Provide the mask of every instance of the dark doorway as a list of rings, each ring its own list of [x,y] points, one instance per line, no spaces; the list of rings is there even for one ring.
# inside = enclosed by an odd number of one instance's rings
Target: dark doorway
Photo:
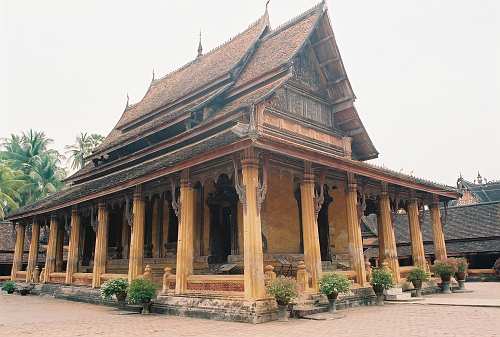
[[[216,189],[214,193],[209,193],[207,203],[210,210],[210,252],[209,263],[226,263],[229,255],[234,254],[238,254],[237,225],[237,205],[238,197],[232,182],[226,174],[220,175],[215,185]]]
[[[83,242],[81,262],[81,266],[90,266],[90,264],[93,259],[94,252],[95,246],[95,239],[96,235],[91,225],[90,224],[90,220],[91,222],[90,215],[86,217],[82,217],[83,236],[82,240]]]
[[[320,245],[321,259],[323,261],[331,261],[330,244],[329,226],[328,211],[329,206],[333,199],[329,194],[329,190],[328,186],[324,185],[323,187],[324,191],[324,201],[321,208],[319,212],[317,221]]]

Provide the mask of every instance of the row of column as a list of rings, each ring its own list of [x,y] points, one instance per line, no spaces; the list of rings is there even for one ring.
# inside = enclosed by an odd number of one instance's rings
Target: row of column
[[[251,148],[244,151],[241,163],[242,169],[242,184],[243,194],[240,198],[243,205],[244,265],[244,280],[245,298],[250,299],[264,298],[265,294],[260,212],[258,191],[259,183],[259,160]],[[186,292],[188,278],[193,272],[194,236],[194,191],[189,178],[189,169],[182,172],[178,206],[179,228],[177,250],[176,293],[180,294]],[[303,179],[300,186],[303,229],[304,257],[306,268],[309,273],[313,290],[317,291],[319,279],[322,273],[320,247],[315,205],[315,182],[310,163],[306,163]],[[354,174],[348,174],[346,203],[349,252],[357,283],[363,286],[367,283],[363,252],[363,245],[357,207],[358,200],[356,180]],[[141,185],[135,188],[133,199],[133,218],[131,230],[128,276],[129,282],[143,273],[145,223],[145,204]],[[380,257],[394,273],[395,280],[399,282],[399,267],[387,186],[383,184],[380,199],[379,229]],[[109,218],[105,203],[100,201],[98,208],[98,214],[92,283],[92,287],[99,287],[106,267]],[[414,198],[409,201],[408,212],[413,258],[415,264],[425,268],[425,257],[418,215],[418,200]],[[81,226],[77,209],[73,208],[71,215],[71,230],[65,282],[72,283],[73,274],[77,271]],[[48,280],[56,268],[57,251],[62,239],[58,237],[59,225],[56,217],[50,217],[50,231],[46,258],[44,279]],[[446,259],[446,251],[437,199],[431,208],[436,259]],[[33,222],[26,280],[31,281],[33,271],[37,263],[40,227],[39,223]],[[11,277],[15,279],[17,271],[21,270],[24,239],[24,226],[18,224],[16,228],[17,237]]]

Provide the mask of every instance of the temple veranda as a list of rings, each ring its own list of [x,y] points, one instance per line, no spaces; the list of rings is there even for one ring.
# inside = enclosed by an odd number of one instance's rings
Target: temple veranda
[[[277,303],[266,294],[266,282],[280,274],[296,278],[300,292],[299,301],[308,301],[318,295],[318,281],[325,272],[334,271],[345,274],[353,281],[356,299],[374,296],[369,281],[371,267],[385,263],[391,270],[396,281],[401,283],[411,266],[399,266],[393,222],[394,214],[404,213],[408,216],[413,265],[428,268],[420,226],[423,210],[431,209],[436,259],[447,258],[440,210],[460,195],[456,189],[366,163],[379,155],[354,106],[355,96],[344,67],[325,3],[321,3],[278,27],[272,28],[267,12],[242,32],[205,54],[200,40],[196,59],[160,78],[153,78],[145,96],[137,103],[127,103],[120,119],[108,136],[93,152],[85,166],[67,178],[65,188],[46,198],[12,212],[7,218],[16,225],[17,237],[11,279],[82,289],[97,289],[107,280],[121,278],[131,281],[140,277],[150,278],[161,287],[156,301],[173,313],[200,311],[204,316],[250,322],[261,322],[274,319]],[[368,261],[363,250],[363,218],[372,214],[377,216],[380,259]],[[22,261],[25,235],[32,237],[27,261]],[[39,251],[45,252],[45,264],[37,264]]]

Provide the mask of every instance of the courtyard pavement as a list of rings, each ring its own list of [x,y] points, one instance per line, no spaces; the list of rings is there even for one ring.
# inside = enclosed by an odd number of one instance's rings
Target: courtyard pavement
[[[293,337],[314,336],[361,336],[403,336],[407,337],[424,336],[476,336],[487,337],[500,336],[500,307],[491,307],[473,306],[485,300],[495,300],[500,302],[500,283],[470,283],[466,286],[475,292],[449,295],[433,295],[418,304],[388,304],[382,307],[359,307],[340,311],[345,317],[340,319],[317,321],[300,319],[292,319],[288,323],[274,322],[257,325],[186,318],[154,314],[146,316],[121,312],[113,308],[36,296],[0,295],[0,336],[39,336],[43,337],[58,336],[220,336],[228,337],[239,336]],[[438,301],[443,305],[425,305]],[[446,301],[451,302],[455,305],[446,305]]]

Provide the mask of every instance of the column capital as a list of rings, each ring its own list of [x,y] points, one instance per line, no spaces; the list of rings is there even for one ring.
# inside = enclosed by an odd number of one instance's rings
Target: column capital
[[[249,147],[249,148],[243,150],[242,154],[241,155],[241,163],[242,167],[257,167],[257,169],[259,165],[259,161],[258,156],[253,147]]]
[[[190,177],[190,170],[191,169],[187,168],[181,171],[180,186],[183,188],[188,188],[192,186],[192,185]]]
[[[439,208],[439,202],[440,204],[439,197],[440,196],[438,196],[434,194],[432,197],[432,201],[429,206],[431,208]]]
[[[388,184],[385,182],[381,182],[381,196],[388,196]]]
[[[104,209],[106,208],[106,204],[105,200],[101,199],[98,202],[98,209]]]
[[[71,211],[72,216],[73,216],[76,215],[74,216],[78,215],[78,207],[79,206],[76,205],[72,206]]]
[[[136,199],[142,199],[143,197],[143,192],[142,185],[140,184],[138,185],[136,185],[133,194],[133,198]]]
[[[356,192],[357,190],[357,184],[355,176],[353,173],[348,172],[347,175],[347,191],[350,192]]]

